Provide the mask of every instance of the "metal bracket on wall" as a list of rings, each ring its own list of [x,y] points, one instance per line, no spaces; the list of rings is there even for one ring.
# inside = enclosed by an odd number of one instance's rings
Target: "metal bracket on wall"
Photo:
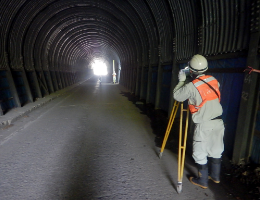
[[[244,72],[248,71],[248,74],[251,74],[251,72],[255,72],[260,73],[260,70],[255,69],[249,66],[248,67],[248,68],[244,70]]]

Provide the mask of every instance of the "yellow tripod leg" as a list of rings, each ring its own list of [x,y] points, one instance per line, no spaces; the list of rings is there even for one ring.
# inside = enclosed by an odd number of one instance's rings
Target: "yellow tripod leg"
[[[183,109],[183,103],[182,101],[181,106],[180,121],[179,138],[179,142],[178,159],[178,175],[177,192],[180,193],[181,193],[182,189],[182,183],[184,167],[185,156],[186,146],[187,135],[188,129],[189,113],[189,109]],[[183,112],[186,111],[186,115],[185,132],[183,137],[182,133],[182,129],[183,113]]]
[[[162,156],[162,154],[164,150],[168,137],[171,130],[172,125],[174,121],[176,114],[178,110],[179,104],[179,102],[175,101],[173,107],[170,117],[166,131],[162,146],[160,151],[159,158],[163,157]]]

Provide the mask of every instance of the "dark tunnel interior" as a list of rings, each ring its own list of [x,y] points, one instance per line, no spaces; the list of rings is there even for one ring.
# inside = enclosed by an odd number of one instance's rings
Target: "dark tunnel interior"
[[[227,144],[227,153],[236,163],[255,156],[255,160],[259,163],[259,154],[252,156],[257,140],[252,139],[258,134],[258,118],[256,118],[258,112],[255,108],[258,104],[259,78],[255,72],[250,73],[244,71],[248,65],[257,70],[259,66],[259,37],[260,0],[216,0],[212,1],[204,0],[78,0],[15,0],[11,1],[1,0],[0,8],[0,115],[4,116],[12,109],[21,107],[93,76],[93,65],[97,60],[106,63],[108,75],[104,80],[112,83],[112,74],[117,73],[116,82],[124,86],[139,100],[155,109],[170,113],[173,104],[172,91],[178,81],[177,76],[179,69],[185,67],[192,56],[196,54],[204,55],[209,60],[209,73],[215,76],[220,80],[223,96],[222,103],[224,110],[223,118],[229,136],[225,139]]]
[[[173,90],[178,83],[178,74],[180,70],[186,67],[193,56],[199,54],[205,57],[208,63],[207,74],[214,76],[220,83],[221,103],[223,110],[222,118],[225,126],[224,153],[229,162],[237,166],[242,166],[248,169],[247,163],[259,167],[260,163],[260,84],[259,80],[260,58],[260,0],[10,0],[0,0],[0,120],[5,119],[12,112],[39,101],[63,90],[85,82],[92,78],[96,81],[107,83],[104,87],[114,83],[128,91],[121,91],[120,95],[129,100],[145,114],[150,118],[156,145],[160,146],[174,104]],[[193,134],[195,124],[191,122],[187,151],[191,154],[191,134]],[[79,89],[87,96],[86,89],[95,90],[86,84]],[[177,140],[169,144],[170,148],[176,150]],[[253,181],[259,185],[260,179],[259,170],[253,173],[258,175],[258,179]],[[82,112],[87,119],[95,121],[92,116]],[[131,133],[126,135],[125,139],[139,136]],[[74,175],[83,182],[81,175],[73,171]],[[0,131],[6,125],[0,121]],[[91,137],[83,134],[86,127],[82,131],[81,137]],[[76,137],[72,139],[81,142],[80,137]],[[113,113],[108,117],[109,121],[114,117]],[[245,169],[236,167],[236,172]],[[247,182],[245,175],[240,180]],[[97,137],[95,141],[100,140],[93,132],[93,136]],[[131,158],[130,163],[136,162]],[[134,126],[129,127],[135,131]],[[69,109],[74,110],[72,105]],[[178,128],[174,127],[176,133]],[[101,95],[106,95],[104,91]],[[83,152],[80,158],[84,156]]]

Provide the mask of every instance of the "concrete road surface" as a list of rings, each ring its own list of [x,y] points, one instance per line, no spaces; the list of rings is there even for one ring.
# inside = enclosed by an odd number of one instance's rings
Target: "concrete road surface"
[[[232,198],[221,184],[209,183],[209,189],[205,190],[191,184],[187,178],[188,174],[197,173],[192,160],[187,160],[185,165],[182,194],[178,194],[176,190],[177,180],[177,155],[171,151],[165,150],[161,159],[157,158],[160,149],[155,144],[155,136],[151,127],[150,119],[139,110],[124,94],[127,90],[118,84],[106,83],[99,84],[95,77],[70,90],[41,107],[29,113],[2,130],[0,134],[0,200],[61,200],[65,199],[72,200],[126,200],[175,200],[224,200]]]

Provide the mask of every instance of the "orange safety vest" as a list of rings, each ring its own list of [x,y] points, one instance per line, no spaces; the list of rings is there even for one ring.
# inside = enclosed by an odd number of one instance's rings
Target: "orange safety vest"
[[[207,101],[213,100],[218,98],[220,103],[220,93],[219,89],[218,82],[213,76],[207,75],[205,75],[198,78],[204,80],[202,81],[198,79],[193,80],[192,82],[199,92],[201,96],[202,100],[202,102],[199,106],[193,105],[189,105],[190,112],[192,113],[192,114],[197,112]],[[210,88],[210,86],[214,88],[217,93],[217,94]],[[209,84],[206,84],[207,82]],[[205,81],[206,83],[204,83]],[[218,96],[216,95],[218,94]]]

